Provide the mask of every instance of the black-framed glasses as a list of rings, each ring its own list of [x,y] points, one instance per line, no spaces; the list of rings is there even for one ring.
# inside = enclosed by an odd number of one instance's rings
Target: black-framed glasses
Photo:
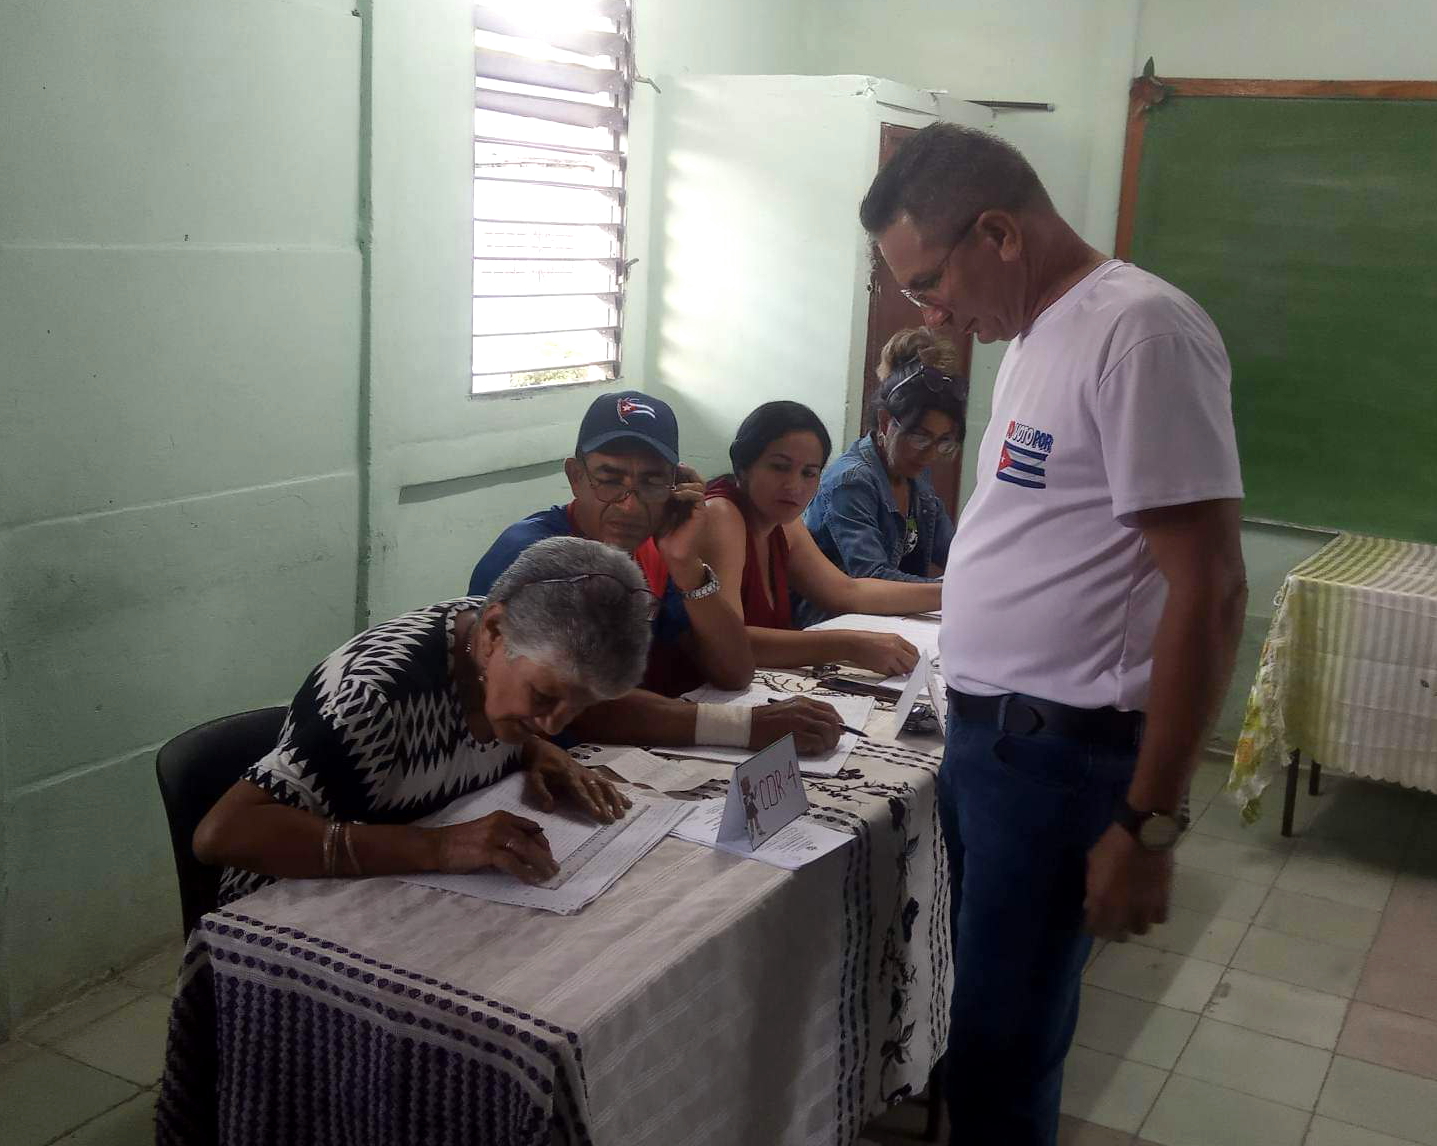
[[[933,298],[930,292],[940,284],[947,268],[948,263],[959,246],[976,224],[982,213],[982,211],[960,230],[943,257],[932,271],[920,278],[932,280],[932,285],[917,289],[900,288],[901,295],[918,308],[931,308],[946,309],[946,304]]]
[[[636,484],[630,485],[626,477],[611,477],[597,478],[590,472],[586,463],[584,467],[586,479],[598,500],[607,505],[619,504],[632,495],[645,505],[653,506],[662,505],[670,498],[676,486],[672,476],[666,479],[657,475],[648,475],[640,478]]]
[[[598,571],[591,571],[560,578],[539,579],[522,583],[509,594],[510,599],[526,588],[539,585],[578,584],[593,578],[603,578],[612,581],[629,594],[646,598],[647,619],[652,622],[657,615],[661,604],[661,599],[646,587],[632,588],[614,574]]]

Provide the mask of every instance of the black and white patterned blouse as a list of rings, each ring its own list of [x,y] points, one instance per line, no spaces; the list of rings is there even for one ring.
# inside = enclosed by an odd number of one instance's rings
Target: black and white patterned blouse
[[[291,703],[276,747],[242,775],[280,802],[326,818],[384,824],[408,823],[439,809],[455,799],[495,781],[518,766],[520,747],[495,741],[477,742],[466,725],[464,705],[447,667],[456,615],[485,605],[483,597],[465,597],[406,613],[355,636],[312,670]],[[222,906],[274,880],[270,877],[229,867],[222,875],[219,900]]]

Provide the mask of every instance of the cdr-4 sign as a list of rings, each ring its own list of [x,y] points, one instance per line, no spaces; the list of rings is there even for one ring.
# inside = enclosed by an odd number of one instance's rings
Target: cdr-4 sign
[[[800,770],[793,736],[790,734],[736,766],[728,791],[727,799],[717,834],[718,841],[729,843],[746,840],[751,851],[806,811],[809,806]]]

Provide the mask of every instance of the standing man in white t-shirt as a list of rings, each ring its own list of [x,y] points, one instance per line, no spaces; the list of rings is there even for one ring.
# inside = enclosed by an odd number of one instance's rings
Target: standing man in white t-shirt
[[[1034,170],[1014,148],[984,133],[941,122],[916,133],[878,174],[861,207],[861,221],[925,323],[1010,343],[995,383],[991,417],[977,459],[977,483],[958,525],[945,573],[940,651],[951,711],[938,802],[952,863],[955,984],[948,1062],[954,1145],[1048,1146],[1055,1141],[1062,1070],[1077,1018],[1080,975],[1094,935],[1121,939],[1166,919],[1174,846],[1189,778],[1232,669],[1247,594],[1239,538],[1241,483],[1230,405],[1230,368],[1221,338],[1202,308],[1170,284],[1093,249],[1057,214]]]

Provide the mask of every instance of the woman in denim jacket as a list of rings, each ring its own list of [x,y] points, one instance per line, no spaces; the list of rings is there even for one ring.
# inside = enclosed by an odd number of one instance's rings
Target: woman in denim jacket
[[[884,381],[875,397],[876,429],[855,441],[824,474],[817,494],[804,517],[820,549],[851,577],[919,582],[941,580],[954,527],[926,472],[933,463],[952,461],[962,444],[966,413],[967,382],[956,377],[957,355],[951,344],[923,328],[899,332],[884,346],[878,368]],[[805,615],[808,624],[821,618]]]

